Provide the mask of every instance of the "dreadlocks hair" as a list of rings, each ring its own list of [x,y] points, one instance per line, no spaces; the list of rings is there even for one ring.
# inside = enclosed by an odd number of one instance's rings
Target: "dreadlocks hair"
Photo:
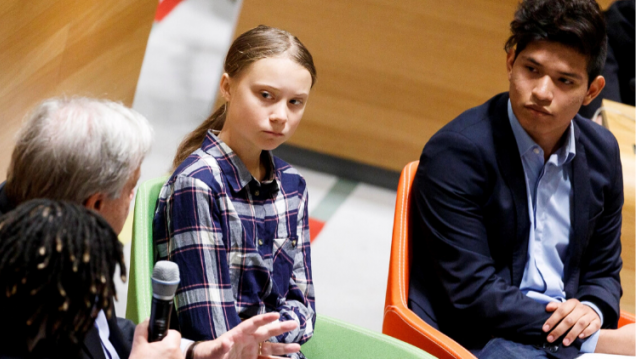
[[[24,203],[0,218],[0,306],[11,309],[9,323],[5,322],[1,327],[9,327],[14,336],[26,339],[24,348],[31,353],[42,337],[52,343],[79,348],[87,332],[93,325],[98,312],[103,309],[108,317],[112,316],[113,298],[116,294],[113,278],[116,265],[120,266],[120,273],[126,273],[122,245],[108,223],[98,214],[78,205],[67,202],[36,199]]]

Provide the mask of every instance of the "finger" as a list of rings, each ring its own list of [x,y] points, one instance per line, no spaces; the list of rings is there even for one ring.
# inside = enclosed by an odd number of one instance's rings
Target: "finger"
[[[174,330],[168,330],[168,332],[166,336],[162,339],[162,341],[172,343],[176,343],[177,346],[180,346],[181,339],[181,335],[178,331]]]
[[[282,355],[295,353],[300,351],[300,345],[295,343],[290,344],[282,343],[273,343],[265,342],[262,344],[261,351],[262,355]]]
[[[134,337],[133,342],[138,342],[147,343],[148,341],[148,332],[149,320],[147,319],[137,325],[134,332]]]
[[[253,317],[248,320],[252,322],[258,327],[262,326],[275,321],[279,319],[280,315],[279,313],[275,312],[271,312],[269,313],[258,315]]]
[[[548,335],[548,342],[552,342],[563,335],[576,325],[581,317],[583,317],[586,313],[583,308],[577,307],[565,317],[561,321]],[[580,331],[575,333],[575,335],[580,334]]]
[[[266,325],[270,323],[276,322],[280,316],[280,314],[276,312],[273,312],[255,316],[239,324],[235,329],[236,329],[246,334],[251,335],[255,333],[259,328]]]
[[[549,332],[553,328],[567,316],[568,316],[571,311],[576,307],[576,303],[571,300],[565,302],[560,304],[557,310],[553,312],[553,313],[544,324],[543,328],[542,328],[544,332]]]
[[[258,329],[254,335],[259,341],[264,341],[271,337],[279,335],[293,330],[298,327],[298,323],[292,320],[287,321],[271,323],[267,325],[263,326]]]
[[[549,312],[553,312],[559,308],[559,305],[562,303],[555,302],[551,302],[546,305],[546,311]]]
[[[582,335],[584,330],[589,326],[593,319],[593,317],[589,314],[591,313],[587,313],[581,317],[567,334],[563,341],[563,346],[569,346],[578,336]]]
[[[601,325],[600,319],[599,319],[597,315],[591,322],[588,326],[579,336],[580,339],[586,338],[593,334],[600,329]]]

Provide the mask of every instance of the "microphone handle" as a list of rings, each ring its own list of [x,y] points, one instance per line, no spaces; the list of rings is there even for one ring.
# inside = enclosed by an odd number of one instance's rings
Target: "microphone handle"
[[[172,311],[173,301],[171,300],[168,301],[159,299],[152,297],[151,313],[148,331],[148,341],[151,342],[161,341],[167,334],[170,322],[170,319]]]

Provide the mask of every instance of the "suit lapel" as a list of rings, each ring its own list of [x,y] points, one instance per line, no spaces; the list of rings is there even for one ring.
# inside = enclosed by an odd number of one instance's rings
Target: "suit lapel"
[[[569,298],[573,293],[567,289],[571,287],[578,276],[573,274],[573,270],[578,270],[583,248],[587,246],[587,238],[591,188],[585,149],[579,138],[580,131],[573,120],[576,145],[576,155],[572,162],[572,177],[571,181],[572,185],[573,199],[571,213],[571,222],[572,232],[568,246],[568,250],[564,265],[564,287]]]
[[[528,206],[524,171],[514,134],[510,125],[507,113],[508,94],[495,100],[489,111],[493,122],[493,135],[498,165],[503,179],[510,191],[515,210],[516,232],[509,243],[512,256],[511,271],[512,285],[520,286],[527,258],[529,227]]]
[[[101,342],[97,328],[93,326],[89,331],[86,336],[83,346],[82,350],[85,357],[93,359],[106,359],[103,351]]]
[[[109,339],[111,343],[117,352],[120,358],[127,358],[131,350],[131,343],[124,339],[118,324],[116,315],[114,313],[114,308],[113,310],[113,314],[109,320],[108,318],[109,330],[110,332]]]

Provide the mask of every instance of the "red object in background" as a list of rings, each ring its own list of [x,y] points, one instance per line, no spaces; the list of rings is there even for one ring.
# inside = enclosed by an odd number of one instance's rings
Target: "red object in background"
[[[326,223],[312,218],[310,216],[309,221],[310,240],[313,244],[313,242],[319,234],[323,228],[325,224]]]
[[[160,21],[172,11],[182,0],[164,0],[159,3],[155,16],[155,21],[158,22]]]

